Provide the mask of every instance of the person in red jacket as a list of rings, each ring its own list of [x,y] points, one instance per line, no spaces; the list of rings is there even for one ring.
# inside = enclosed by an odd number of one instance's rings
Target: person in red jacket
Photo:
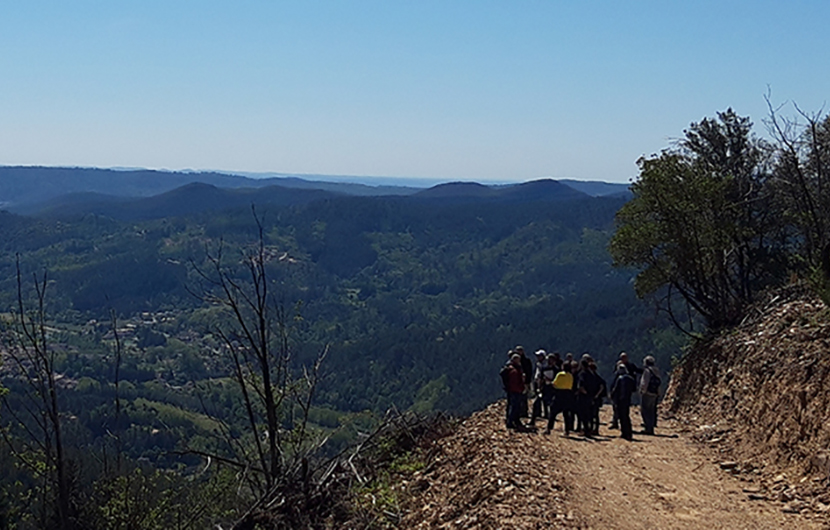
[[[524,392],[525,390],[525,381],[524,374],[521,363],[521,354],[513,353],[508,364],[502,370],[501,374],[505,390],[507,393],[507,429],[523,430],[524,426],[520,422],[522,400],[526,399]]]

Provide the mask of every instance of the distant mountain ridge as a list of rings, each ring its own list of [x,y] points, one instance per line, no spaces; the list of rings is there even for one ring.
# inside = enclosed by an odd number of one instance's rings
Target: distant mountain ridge
[[[507,186],[489,187],[478,183],[460,182],[439,185],[417,193],[413,197],[419,199],[435,199],[447,201],[466,202],[477,200],[486,200],[498,202],[559,201],[590,197],[589,195],[552,179],[543,179]]]
[[[247,187],[256,187],[256,183],[242,177],[212,173],[195,174],[169,173],[150,170],[118,171],[90,168],[26,167],[0,167],[0,206],[13,211],[18,207],[40,203],[68,194],[83,192],[125,197],[146,197],[155,195],[177,188],[195,181],[199,181],[226,188]]]
[[[451,198],[474,197],[478,198],[487,197],[492,197],[494,193],[493,189],[487,186],[473,182],[450,182],[452,183],[440,184],[414,194],[416,198],[433,198],[442,199]]]
[[[602,196],[624,196],[629,193],[627,185],[598,182],[560,181],[544,179],[516,184],[490,186],[473,182],[453,182],[426,188],[399,186],[373,186],[355,183],[308,180],[295,176],[257,178],[212,172],[170,172],[150,170],[42,167],[0,167],[0,208],[19,214],[52,217],[69,217],[90,213],[126,220],[148,219],[220,210],[254,203],[265,203],[284,206],[343,196],[388,196],[411,197],[415,200],[465,203],[481,201],[495,202],[559,201]]]
[[[357,196],[405,195],[417,192],[417,188],[385,186],[374,187],[361,184],[308,181],[295,177],[255,179],[243,176],[213,172],[170,172],[151,170],[119,170],[92,168],[83,168],[4,166],[0,168],[0,208],[19,213],[36,211],[54,199],[71,194],[90,193],[106,196],[135,198],[156,196],[192,183],[202,183],[225,189],[260,188],[277,185],[285,188],[310,189]]]
[[[626,198],[631,197],[630,184],[612,183],[597,181],[580,181],[568,179],[562,179],[557,181],[574,189],[595,197],[604,196],[617,196]]]
[[[124,221],[128,220],[133,221],[183,216],[207,212],[215,212],[255,204],[266,204],[282,206],[298,205],[329,198],[341,197],[346,195],[315,189],[294,189],[273,185],[256,188],[243,188],[227,189],[199,182],[195,182],[151,197],[129,198],[97,194],[72,194],[55,199],[25,213],[33,214],[40,217],[65,218],[92,214]]]

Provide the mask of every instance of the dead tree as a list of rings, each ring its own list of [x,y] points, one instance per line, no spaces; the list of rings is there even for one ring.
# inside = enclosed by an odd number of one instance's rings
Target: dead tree
[[[766,124],[771,135],[778,144],[777,161],[774,173],[775,182],[785,203],[785,219],[795,230],[795,239],[800,248],[796,249],[800,257],[814,270],[822,274],[825,282],[830,282],[830,215],[830,116],[822,116],[822,111],[810,114],[793,104],[798,117],[792,118],[780,115],[781,106],[774,108],[767,95],[769,114]]]
[[[307,460],[323,443],[308,431],[308,418],[318,381],[319,370],[327,349],[320,352],[312,365],[304,367],[294,366],[292,341],[293,315],[277,297],[268,274],[268,255],[262,222],[252,207],[257,233],[257,244],[242,252],[241,260],[229,264],[222,244],[215,250],[206,252],[206,264],[201,266],[192,261],[192,266],[201,283],[190,291],[206,302],[226,309],[230,323],[218,324],[213,331],[221,338],[233,381],[238,385],[245,411],[247,430],[245,437],[232,436],[230,427],[223,426],[222,431],[230,455],[211,455],[221,462],[238,467],[256,498],[255,507],[269,503],[275,492],[302,484],[308,469]]]
[[[42,527],[67,530],[75,527],[75,515],[72,508],[72,483],[62,428],[59,400],[59,376],[56,370],[56,353],[49,345],[45,309],[47,273],[33,275],[34,299],[30,307],[24,295],[22,276],[18,255],[16,263],[17,295],[17,309],[14,313],[7,338],[6,351],[18,383],[13,392],[4,396],[4,413],[8,414],[16,421],[17,432],[2,431],[4,440],[21,465],[29,470],[35,478],[41,480]]]

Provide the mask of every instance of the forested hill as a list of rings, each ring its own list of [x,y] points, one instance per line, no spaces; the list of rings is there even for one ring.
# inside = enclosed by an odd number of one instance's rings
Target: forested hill
[[[303,326],[296,347],[309,353],[330,344],[325,370],[330,374],[319,395],[320,402],[339,411],[383,410],[389,406],[472,411],[501,393],[496,374],[510,346],[593,353],[606,373],[620,350],[630,350],[636,357],[655,352],[666,367],[679,340],[631,290],[631,272],[613,269],[606,248],[622,198],[591,197],[551,180],[514,186],[493,188],[469,184],[444,186],[406,197],[352,197],[319,190],[300,190],[275,187],[224,189],[197,183],[153,197],[107,202],[65,202],[60,220],[3,215],[0,297],[7,308],[15,302],[14,257],[19,252],[25,281],[29,274],[46,269],[52,281],[48,302],[54,318],[75,323],[106,317],[113,308],[121,318],[166,312],[169,325],[145,331],[171,339],[184,332],[193,338],[184,363],[181,351],[157,349],[148,355],[143,344],[135,344],[136,364],[148,373],[182,382],[212,374],[198,343],[210,330],[215,310],[204,307],[188,293],[199,278],[192,264],[206,265],[206,252],[217,252],[221,243],[225,258],[236,267],[241,252],[256,242],[258,231],[249,205],[256,204],[269,257],[268,272],[284,304],[302,303]],[[181,364],[159,367],[166,355],[181,359]],[[73,371],[72,356],[67,358],[68,377],[82,375]],[[105,375],[93,369],[91,375],[104,383]],[[82,206],[91,204],[101,209],[85,212]]]

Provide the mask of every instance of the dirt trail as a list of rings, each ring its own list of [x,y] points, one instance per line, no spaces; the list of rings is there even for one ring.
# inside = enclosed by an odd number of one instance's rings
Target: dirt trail
[[[566,453],[563,469],[575,478],[570,485],[569,505],[577,512],[579,520],[589,528],[646,529],[691,529],[718,528],[759,530],[785,528],[829,528],[812,513],[785,513],[789,508],[786,504],[765,499],[756,483],[757,477],[750,475],[733,476],[730,472],[721,468],[721,461],[715,454],[709,454],[672,420],[660,422],[656,436],[635,435],[635,441],[630,443],[618,438],[618,431],[610,431],[604,425],[599,432],[606,435],[592,440],[581,438],[562,438],[560,432],[545,445],[554,451],[564,446]],[[639,425],[639,414],[635,409],[632,413],[633,424]]]
[[[736,475],[721,468],[721,459],[690,438],[695,426],[682,428],[674,421],[660,421],[656,436],[635,435],[635,442],[626,442],[607,426],[609,407],[605,407],[600,435],[590,440],[580,436],[563,437],[561,421],[549,436],[539,432],[517,433],[504,429],[503,403],[497,403],[467,419],[454,435],[441,441],[433,464],[413,478],[408,487],[411,494],[400,528],[469,528],[494,529],[555,528],[608,529],[745,529],[760,530],[786,528],[830,528],[826,515],[809,510],[798,514],[787,504],[765,498],[757,484],[761,477],[748,473]],[[633,425],[640,425],[638,411],[632,410]]]

